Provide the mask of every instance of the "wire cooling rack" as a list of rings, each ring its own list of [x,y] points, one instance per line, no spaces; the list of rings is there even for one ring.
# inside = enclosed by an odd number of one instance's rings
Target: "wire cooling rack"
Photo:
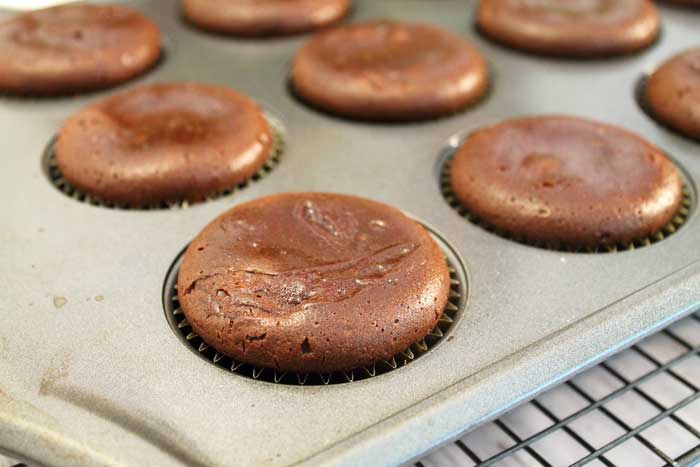
[[[700,316],[696,314],[679,322],[522,406],[466,435],[455,442],[438,450],[416,463],[416,467],[489,466],[507,467],[574,466],[609,466],[624,467],[689,466],[700,465],[700,338]]]
[[[623,467],[692,466],[700,464],[700,315],[696,314],[679,322],[522,406],[466,435],[457,441],[434,452],[416,463],[416,467],[456,467],[487,466],[510,467],[608,466]],[[0,467],[30,467],[8,458],[0,456]]]

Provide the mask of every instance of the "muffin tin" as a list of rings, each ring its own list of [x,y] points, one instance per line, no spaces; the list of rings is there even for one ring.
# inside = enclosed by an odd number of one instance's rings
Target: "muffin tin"
[[[0,117],[4,146],[0,188],[3,223],[0,257],[4,289],[0,299],[5,324],[0,333],[0,450],[46,465],[327,465],[371,465],[407,462],[700,307],[700,256],[696,190],[700,174],[700,144],[671,132],[646,116],[635,99],[635,84],[644,73],[678,51],[700,43],[700,11],[660,4],[664,31],[658,43],[640,54],[607,60],[581,61],[537,57],[506,49],[481,37],[472,26],[475,1],[357,0],[349,22],[375,18],[427,21],[457,32],[475,43],[488,61],[492,76],[491,93],[474,108],[449,118],[413,124],[370,124],[338,119],[308,108],[289,93],[286,80],[293,53],[309,36],[278,39],[238,40],[197,31],[182,21],[176,1],[143,0],[129,3],[158,22],[167,40],[168,56],[155,70],[121,88],[156,81],[197,80],[228,85],[258,100],[285,128],[285,150],[276,169],[247,189],[184,209],[132,210],[107,209],[66,197],[52,186],[41,167],[44,151],[66,117],[89,102],[116,90],[69,98],[0,98]],[[336,385],[277,385],[229,373],[198,358],[172,331],[164,316],[163,289],[169,269],[182,249],[212,218],[235,204],[279,191],[330,191],[364,196],[397,206],[428,226],[452,249],[468,283],[469,299],[446,340],[408,365],[372,378]],[[631,129],[668,152],[687,174],[690,202],[686,224],[672,236],[644,248],[605,254],[564,253],[531,247],[504,239],[468,222],[447,203],[440,190],[440,175],[445,152],[471,130],[515,115],[563,113],[584,116]]]

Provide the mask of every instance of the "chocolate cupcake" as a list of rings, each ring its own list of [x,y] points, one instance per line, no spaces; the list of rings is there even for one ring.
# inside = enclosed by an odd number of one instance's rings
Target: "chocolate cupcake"
[[[655,71],[648,79],[644,91],[645,104],[653,115],[668,126],[689,137],[700,139],[700,48],[693,48],[674,56]]]
[[[633,53],[651,45],[659,35],[660,24],[658,12],[650,0],[583,0],[569,1],[547,0],[481,0],[478,7],[477,24],[481,32],[496,41],[517,49],[541,54],[576,57],[601,57]]]
[[[457,35],[429,25],[397,22],[370,22],[342,27],[319,33],[300,49],[294,60],[291,73],[291,81],[295,94],[313,106],[336,115],[363,120],[406,121],[434,118],[461,111],[484,95],[488,85],[486,64],[476,49]]]
[[[197,26],[208,31],[244,37],[259,36],[274,36],[294,34],[311,31],[338,22],[347,14],[350,6],[350,0],[182,0],[182,7],[185,17]]]
[[[105,88],[128,80],[142,73],[156,62],[160,54],[160,34],[156,25],[142,15],[124,6],[70,4],[21,14],[0,24],[0,92],[24,95],[53,95]]]
[[[263,198],[237,206],[215,219],[195,238],[186,251],[178,277],[178,296],[181,308],[193,330],[208,344],[236,361],[277,370],[304,373],[325,373],[350,370],[391,358],[428,334],[438,322],[447,302],[450,280],[445,256],[423,227],[392,207],[373,201],[345,195],[313,193],[288,193]]]
[[[193,83],[144,85],[94,103],[72,116],[61,129],[55,145],[56,160],[59,170],[72,187],[101,201],[138,207],[183,201],[195,202],[232,188],[248,179],[260,169],[273,149],[273,134],[259,107],[252,100],[225,87]]]
[[[634,134],[612,126],[574,117],[548,116],[514,119],[473,132],[455,153],[450,170],[451,189],[461,205],[484,223],[524,242],[553,248],[594,249],[627,244],[651,236],[671,222],[678,213],[682,200],[682,181],[674,164],[657,148]]]

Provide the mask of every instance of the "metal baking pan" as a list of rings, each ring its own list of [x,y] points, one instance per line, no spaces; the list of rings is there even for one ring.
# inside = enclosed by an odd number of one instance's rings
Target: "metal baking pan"
[[[100,208],[67,197],[50,184],[42,166],[43,152],[65,119],[78,108],[115,90],[70,98],[34,99],[0,98],[0,118],[3,146],[0,189],[2,228],[0,313],[0,447],[9,454],[45,465],[155,465],[162,466],[289,465],[391,465],[409,461],[700,307],[700,225],[695,202],[685,226],[666,240],[634,251],[599,254],[578,254],[547,251],[505,240],[467,222],[444,201],[439,186],[440,164],[447,148],[470,130],[514,115],[574,113],[631,129],[667,151],[687,173],[694,194],[700,173],[700,145],[660,126],[641,111],[635,99],[635,86],[642,74],[676,52],[700,42],[700,12],[662,5],[663,33],[657,44],[640,54],[611,60],[583,61],[542,58],[507,50],[481,37],[473,28],[474,1],[357,0],[350,21],[380,18],[427,21],[459,33],[475,43],[487,59],[492,75],[492,92],[479,106],[453,117],[416,124],[387,125],[352,122],[326,116],[299,103],[288,92],[286,80],[293,53],[307,37],[241,41],[196,31],[182,22],[176,1],[147,0],[130,3],[158,22],[166,37],[167,56],[155,70],[124,87],[155,81],[198,80],[229,85],[255,98],[284,126],[287,146],[278,166],[268,176],[231,195],[183,209],[141,211]],[[409,365],[379,376],[345,384],[312,386],[277,385],[231,374],[197,357],[175,336],[163,314],[162,291],[167,272],[183,246],[210,220],[233,205],[271,193],[303,190],[330,191],[364,196],[395,205],[426,224],[453,248],[469,279],[467,307],[446,341]]]

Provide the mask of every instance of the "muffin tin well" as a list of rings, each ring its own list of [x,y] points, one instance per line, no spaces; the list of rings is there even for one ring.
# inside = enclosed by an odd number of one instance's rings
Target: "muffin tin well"
[[[671,157],[677,168],[683,184],[681,204],[673,220],[656,232],[649,236],[626,244],[619,244],[595,248],[569,248],[541,243],[529,242],[511,233],[498,228],[469,212],[467,208],[461,204],[453,192],[450,180],[451,161],[455,153],[465,139],[466,136],[451,138],[450,143],[444,148],[439,157],[439,172],[438,181],[440,190],[445,201],[461,216],[471,223],[497,236],[525,245],[548,250],[572,253],[611,253],[629,251],[649,246],[665,240],[681,229],[686,223],[696,204],[696,191],[691,178],[683,167]]]
[[[454,249],[434,231],[429,230],[433,238],[438,244],[445,255],[450,275],[450,287],[447,305],[436,327],[426,336],[389,360],[379,361],[370,366],[358,368],[348,372],[320,373],[305,373],[281,372],[271,368],[258,367],[234,360],[218,352],[203,341],[191,328],[179,306],[177,291],[177,281],[180,265],[186,248],[181,251],[168,271],[163,288],[163,305],[166,319],[179,340],[193,352],[206,361],[234,375],[269,383],[304,386],[323,386],[354,382],[379,376],[407,365],[430,351],[436,349],[443,340],[447,340],[463,315],[468,300],[468,288],[467,275]]]
[[[185,200],[173,203],[164,202],[145,207],[137,207],[100,200],[81,191],[72,186],[63,176],[56,162],[55,147],[56,137],[52,137],[42,155],[42,168],[50,183],[59,191],[74,200],[94,206],[112,209],[135,210],[180,209],[189,207],[192,203]],[[214,193],[207,197],[207,201],[231,195],[236,191],[244,189],[252,183],[259,181],[272,172],[279,163],[284,151],[285,139],[285,130],[280,120],[268,113],[264,114],[270,126],[274,139],[270,153],[265,162],[252,177],[236,186],[222,192]]]

